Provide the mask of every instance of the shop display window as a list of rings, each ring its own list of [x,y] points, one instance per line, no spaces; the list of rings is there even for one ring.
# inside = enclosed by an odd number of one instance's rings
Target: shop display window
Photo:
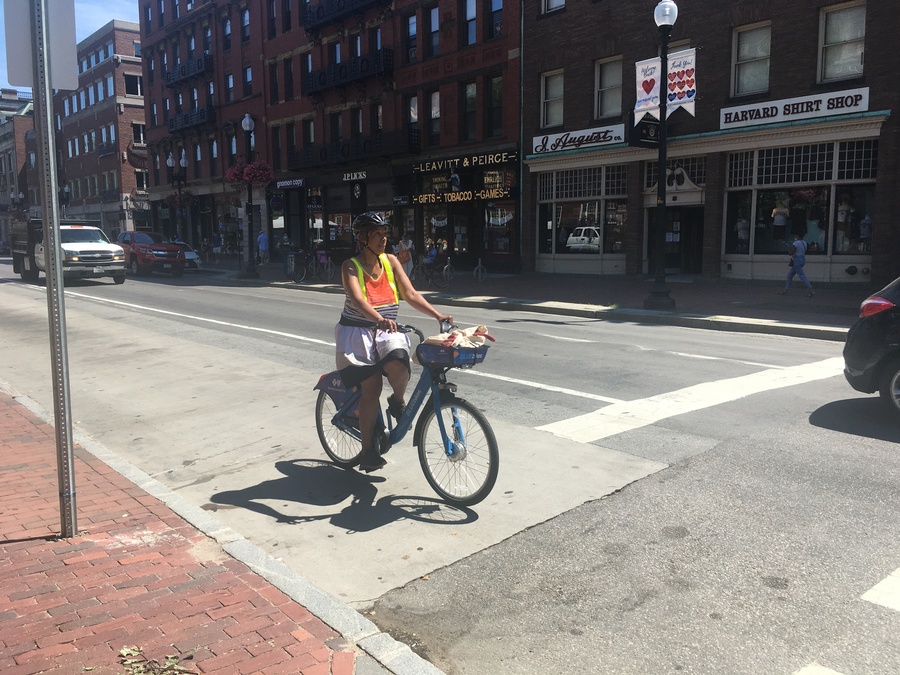
[[[809,243],[808,254],[827,253],[826,247],[827,215],[830,198],[830,187],[813,187],[767,190],[761,190],[757,193],[756,220],[754,231],[754,253],[782,254],[788,251],[796,232]]]
[[[836,187],[834,223],[835,222],[833,252],[847,254],[851,253],[870,252],[873,226],[873,215],[875,211],[875,185],[849,185]]]
[[[727,194],[727,207],[725,241],[725,253],[750,254],[750,231],[752,200],[752,191],[747,191],[732,192]]]

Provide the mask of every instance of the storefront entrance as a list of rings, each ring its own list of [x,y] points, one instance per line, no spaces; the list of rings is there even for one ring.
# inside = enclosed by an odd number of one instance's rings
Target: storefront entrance
[[[703,228],[704,207],[680,207],[668,205],[666,209],[667,220],[665,238],[665,262],[666,274],[700,274],[702,270]],[[648,257],[650,261],[650,272],[653,271],[655,236],[655,225],[657,208],[648,208]]]

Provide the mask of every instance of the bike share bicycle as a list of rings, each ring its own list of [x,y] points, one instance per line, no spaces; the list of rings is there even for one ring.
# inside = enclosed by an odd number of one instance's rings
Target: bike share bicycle
[[[469,506],[479,503],[489,495],[496,481],[499,467],[499,451],[492,427],[482,412],[466,400],[456,396],[457,386],[445,378],[452,368],[470,368],[484,361],[488,346],[468,347],[425,343],[422,332],[409,325],[397,324],[398,331],[417,334],[420,342],[416,350],[417,360],[422,367],[421,375],[397,423],[393,427],[391,415],[379,409],[375,433],[375,448],[382,455],[405,437],[421,409],[413,434],[413,443],[417,447],[421,467],[428,483],[446,501],[457,506]],[[316,403],[316,425],[319,438],[326,453],[339,467],[352,468],[359,464],[362,447],[358,416],[358,404],[361,394],[360,387],[344,387],[339,370],[322,376],[314,388],[319,391]],[[440,327],[444,334],[453,328],[445,324]]]

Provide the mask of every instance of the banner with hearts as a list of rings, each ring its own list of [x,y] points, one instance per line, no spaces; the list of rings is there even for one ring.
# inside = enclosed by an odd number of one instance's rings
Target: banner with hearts
[[[636,63],[636,93],[635,116],[635,125],[639,122],[646,112],[658,119],[660,101],[661,71],[660,59],[656,58],[642,61]]]
[[[687,49],[669,55],[668,62],[667,76],[669,93],[667,97],[668,102],[667,114],[671,114],[675,109],[684,108],[690,115],[695,115],[695,105],[697,93],[696,86],[696,49]]]
[[[636,62],[636,87],[635,124],[638,124],[645,114],[649,114],[659,120],[660,95],[667,101],[667,116],[680,107],[695,116],[695,105],[697,93],[696,84],[696,49],[687,49],[669,55],[666,75],[662,74],[659,57]]]

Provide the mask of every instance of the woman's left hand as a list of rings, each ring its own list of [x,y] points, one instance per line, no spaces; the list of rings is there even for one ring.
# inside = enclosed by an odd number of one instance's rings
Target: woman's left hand
[[[384,318],[377,322],[376,327],[384,332],[392,333],[397,331],[397,325],[396,321],[389,319],[384,319]]]

